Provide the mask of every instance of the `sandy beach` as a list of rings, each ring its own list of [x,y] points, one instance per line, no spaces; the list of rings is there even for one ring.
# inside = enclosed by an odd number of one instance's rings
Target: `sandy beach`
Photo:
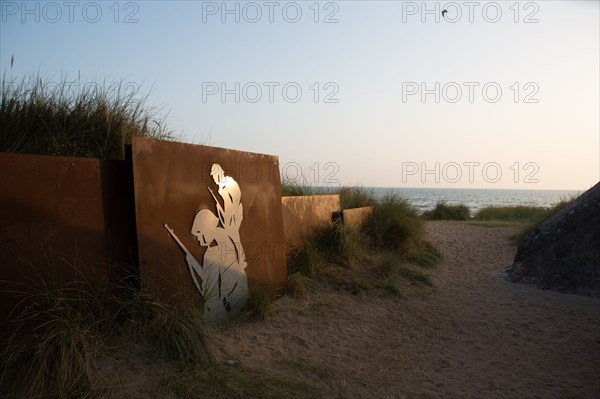
[[[231,326],[221,331],[211,333],[211,339],[222,361],[247,367],[296,377],[302,375],[324,390],[326,397],[359,398],[600,398],[600,300],[542,290],[504,280],[503,268],[511,265],[516,249],[507,238],[518,231],[520,227],[485,227],[456,222],[427,222],[428,237],[444,254],[444,262],[429,271],[435,287],[417,296],[409,296],[401,299],[366,293],[356,295],[319,285],[307,301],[284,297],[274,304],[274,313],[268,320]]]

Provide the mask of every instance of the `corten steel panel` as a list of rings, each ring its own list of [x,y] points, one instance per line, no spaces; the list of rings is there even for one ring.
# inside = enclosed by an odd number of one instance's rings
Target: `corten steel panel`
[[[259,283],[274,291],[280,291],[285,286],[287,277],[281,210],[281,186],[277,156],[258,154],[205,146],[155,140],[135,137],[132,143],[132,151],[140,273],[143,284],[157,290],[162,298],[168,299],[182,294],[184,300],[200,300],[200,292],[195,288],[184,251],[165,227],[166,224],[199,264],[203,264],[206,250],[191,232],[195,216],[200,211],[218,215],[216,201],[224,208],[224,202],[211,173],[214,164],[220,165],[227,176],[235,180],[239,186],[243,208],[243,219],[239,226],[239,239],[243,247],[247,264],[245,271],[249,281]]]
[[[130,264],[134,232],[134,219],[131,183],[125,162],[66,157],[59,157],[4,153],[0,153],[0,281],[0,320],[4,320],[16,302],[15,296],[5,291],[16,288],[14,283],[25,283],[30,278],[52,278],[64,283],[80,277],[68,263],[76,263],[79,270],[87,277],[101,279],[106,277],[110,267],[116,272],[115,264],[123,266]]]
[[[343,215],[342,217],[344,226],[361,229],[365,223],[372,214],[374,209],[373,205],[368,207],[363,207],[343,210]]]
[[[303,235],[308,234],[316,227],[325,224],[332,225],[334,213],[340,211],[340,202],[339,195],[294,196],[282,197],[283,216],[285,239],[287,245],[292,246],[299,244]]]

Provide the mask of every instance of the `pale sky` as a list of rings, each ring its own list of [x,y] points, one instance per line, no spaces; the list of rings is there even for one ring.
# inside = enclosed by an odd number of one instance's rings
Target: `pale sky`
[[[465,2],[338,1],[334,2],[228,2],[174,1],[42,2],[2,1],[0,27],[0,73],[12,78],[38,73],[56,80],[65,75],[75,81],[79,72],[83,81],[120,80],[141,86],[142,93],[151,89],[150,103],[169,109],[169,124],[188,141],[279,156],[283,174],[293,178],[301,171],[309,184],[400,187],[566,189],[586,189],[600,180],[599,1]],[[11,55],[16,59],[11,70]]]

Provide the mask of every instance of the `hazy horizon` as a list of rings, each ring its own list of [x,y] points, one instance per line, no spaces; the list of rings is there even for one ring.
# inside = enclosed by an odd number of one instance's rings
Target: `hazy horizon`
[[[65,78],[77,84],[105,81],[122,81],[141,94],[150,91],[149,102],[169,111],[168,125],[182,133],[185,141],[245,151],[279,155],[282,175],[292,179],[301,175],[308,184],[405,188],[586,190],[600,180],[600,54],[599,1],[447,2],[354,1],[320,2],[203,2],[199,1],[95,2],[39,2],[3,1],[0,5],[0,73],[8,79],[40,74],[51,81]]]

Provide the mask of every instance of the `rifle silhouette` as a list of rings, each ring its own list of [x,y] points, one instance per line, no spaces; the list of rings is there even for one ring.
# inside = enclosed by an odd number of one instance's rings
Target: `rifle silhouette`
[[[214,200],[216,204],[217,211],[219,219],[220,220],[223,227],[225,227],[224,212],[224,211],[220,203],[214,194],[214,193],[210,187],[208,187],[208,189]]]
[[[179,239],[175,234],[173,229],[169,228],[168,224],[166,222],[164,225],[165,228],[170,234],[177,243],[186,254],[192,256],[191,254]]]
[[[164,227],[170,234],[180,247],[186,254],[186,262],[187,260],[187,256],[191,257],[197,263],[195,259],[175,234],[173,229],[170,228],[166,222]],[[203,290],[201,285],[198,281],[194,272],[194,269],[188,261],[188,267],[194,283],[201,295],[204,295]],[[201,276],[203,275],[200,273],[198,274]]]

